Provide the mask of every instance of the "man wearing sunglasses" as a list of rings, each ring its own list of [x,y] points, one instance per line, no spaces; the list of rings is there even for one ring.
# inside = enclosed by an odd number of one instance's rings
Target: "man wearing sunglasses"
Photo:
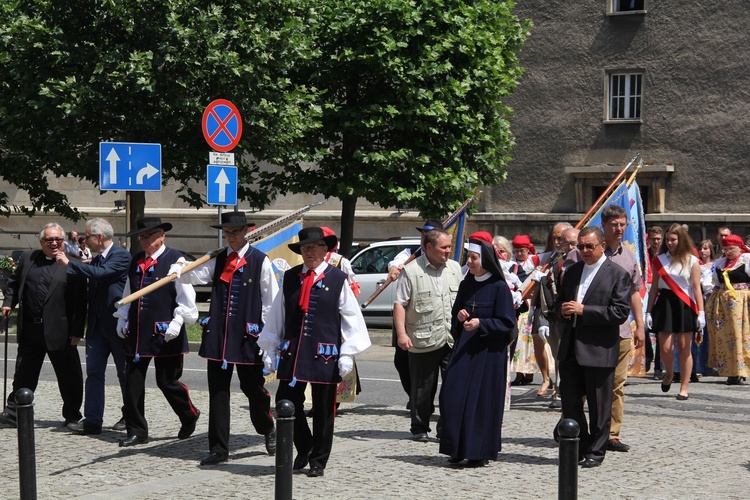
[[[587,227],[579,232],[577,248],[581,259],[567,270],[561,284],[555,304],[555,310],[561,320],[559,324],[560,334],[559,358],[560,368],[560,387],[563,415],[576,420],[580,427],[579,459],[582,466],[587,468],[600,466],[606,453],[611,421],[615,366],[618,362],[620,343],[619,327],[627,319],[630,309],[631,281],[628,273],[604,255],[604,235],[599,227]],[[583,410],[583,396],[586,396],[589,412],[588,425]]]
[[[87,221],[86,230],[86,241],[90,249],[99,254],[88,264],[76,259],[69,259],[64,252],[57,252],[56,257],[59,266],[67,266],[68,271],[88,279],[88,323],[86,335],[86,384],[83,421],[69,426],[73,431],[86,435],[101,435],[105,402],[105,376],[109,355],[113,358],[123,398],[125,393],[125,359],[122,340],[116,333],[115,303],[121,299],[131,259],[130,252],[113,243],[114,231],[110,223],[101,217]],[[112,428],[116,430],[126,430],[124,411],[123,416]]]
[[[77,423],[81,418],[80,410],[83,399],[83,380],[80,360],[77,346],[84,331],[86,309],[85,292],[85,281],[77,276],[67,274],[66,270],[55,265],[55,256],[64,252],[64,230],[57,224],[51,223],[44,226],[39,235],[41,250],[25,251],[9,281],[2,306],[3,315],[7,319],[15,306],[19,304],[18,319],[18,350],[12,389],[7,401],[5,411],[0,414],[0,421],[16,427],[15,392],[21,388],[36,389],[44,358],[48,356],[56,374],[63,403],[62,412],[66,425]]]

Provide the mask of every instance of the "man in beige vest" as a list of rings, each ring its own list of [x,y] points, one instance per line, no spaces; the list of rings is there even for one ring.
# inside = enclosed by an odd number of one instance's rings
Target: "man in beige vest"
[[[459,264],[450,259],[452,244],[450,235],[443,230],[435,229],[426,233],[423,254],[404,267],[398,279],[393,314],[399,349],[408,350],[411,385],[411,432],[415,441],[428,442],[429,422],[434,409],[433,401],[437,390],[438,371],[443,372],[454,341],[450,335],[451,311],[462,276]]]

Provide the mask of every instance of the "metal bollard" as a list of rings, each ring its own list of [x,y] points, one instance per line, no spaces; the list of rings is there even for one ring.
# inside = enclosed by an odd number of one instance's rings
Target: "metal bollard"
[[[37,498],[34,427],[34,412],[33,408],[34,394],[31,390],[23,388],[16,392],[15,397],[17,418],[19,463],[20,498],[24,500]]]
[[[562,419],[558,425],[558,431],[560,436],[559,443],[558,499],[562,500],[573,500],[577,498],[579,434],[580,430],[578,423],[572,419]]]
[[[292,500],[293,480],[293,450],[294,418],[295,406],[290,400],[281,400],[276,404],[277,418],[277,447],[275,463],[276,464],[275,479],[275,500]]]

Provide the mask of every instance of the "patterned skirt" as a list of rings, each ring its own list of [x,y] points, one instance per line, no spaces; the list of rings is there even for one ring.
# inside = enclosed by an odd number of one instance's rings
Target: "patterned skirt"
[[[744,289],[736,290],[737,298],[733,298],[729,292],[722,287],[710,296],[706,305],[707,325],[709,332],[709,348],[708,365],[717,369],[720,376],[750,376],[750,289]]]

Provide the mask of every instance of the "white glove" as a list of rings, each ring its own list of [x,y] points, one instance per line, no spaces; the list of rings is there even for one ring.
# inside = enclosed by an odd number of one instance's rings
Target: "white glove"
[[[168,328],[164,335],[165,342],[168,342],[178,337],[179,336],[182,325],[179,321],[173,319],[170,323]]]
[[[541,271],[540,269],[536,269],[530,274],[530,279],[535,282],[540,282],[544,275]]]
[[[168,274],[169,275],[175,274],[177,276],[178,280],[181,276],[183,266],[179,263],[176,263],[171,265],[169,269]]]
[[[511,291],[513,302],[514,308],[516,308],[520,307],[523,302],[523,297],[521,293],[516,291]]]
[[[547,340],[549,336],[549,326],[540,326],[538,330],[538,334],[541,339]]]
[[[706,326],[705,311],[700,311],[697,318],[697,323],[698,329],[701,333]]]
[[[127,335],[127,320],[123,318],[118,318],[117,322],[116,331],[117,334],[120,338],[125,339]]]
[[[354,361],[352,357],[344,355],[340,357],[338,362],[339,372],[340,376],[343,378],[352,372],[354,365]]]
[[[652,330],[653,326],[653,321],[651,313],[646,313],[646,325],[649,330]]]
[[[276,372],[276,363],[277,355],[275,351],[273,352],[264,352],[263,357],[263,361],[265,370],[270,374]]]

